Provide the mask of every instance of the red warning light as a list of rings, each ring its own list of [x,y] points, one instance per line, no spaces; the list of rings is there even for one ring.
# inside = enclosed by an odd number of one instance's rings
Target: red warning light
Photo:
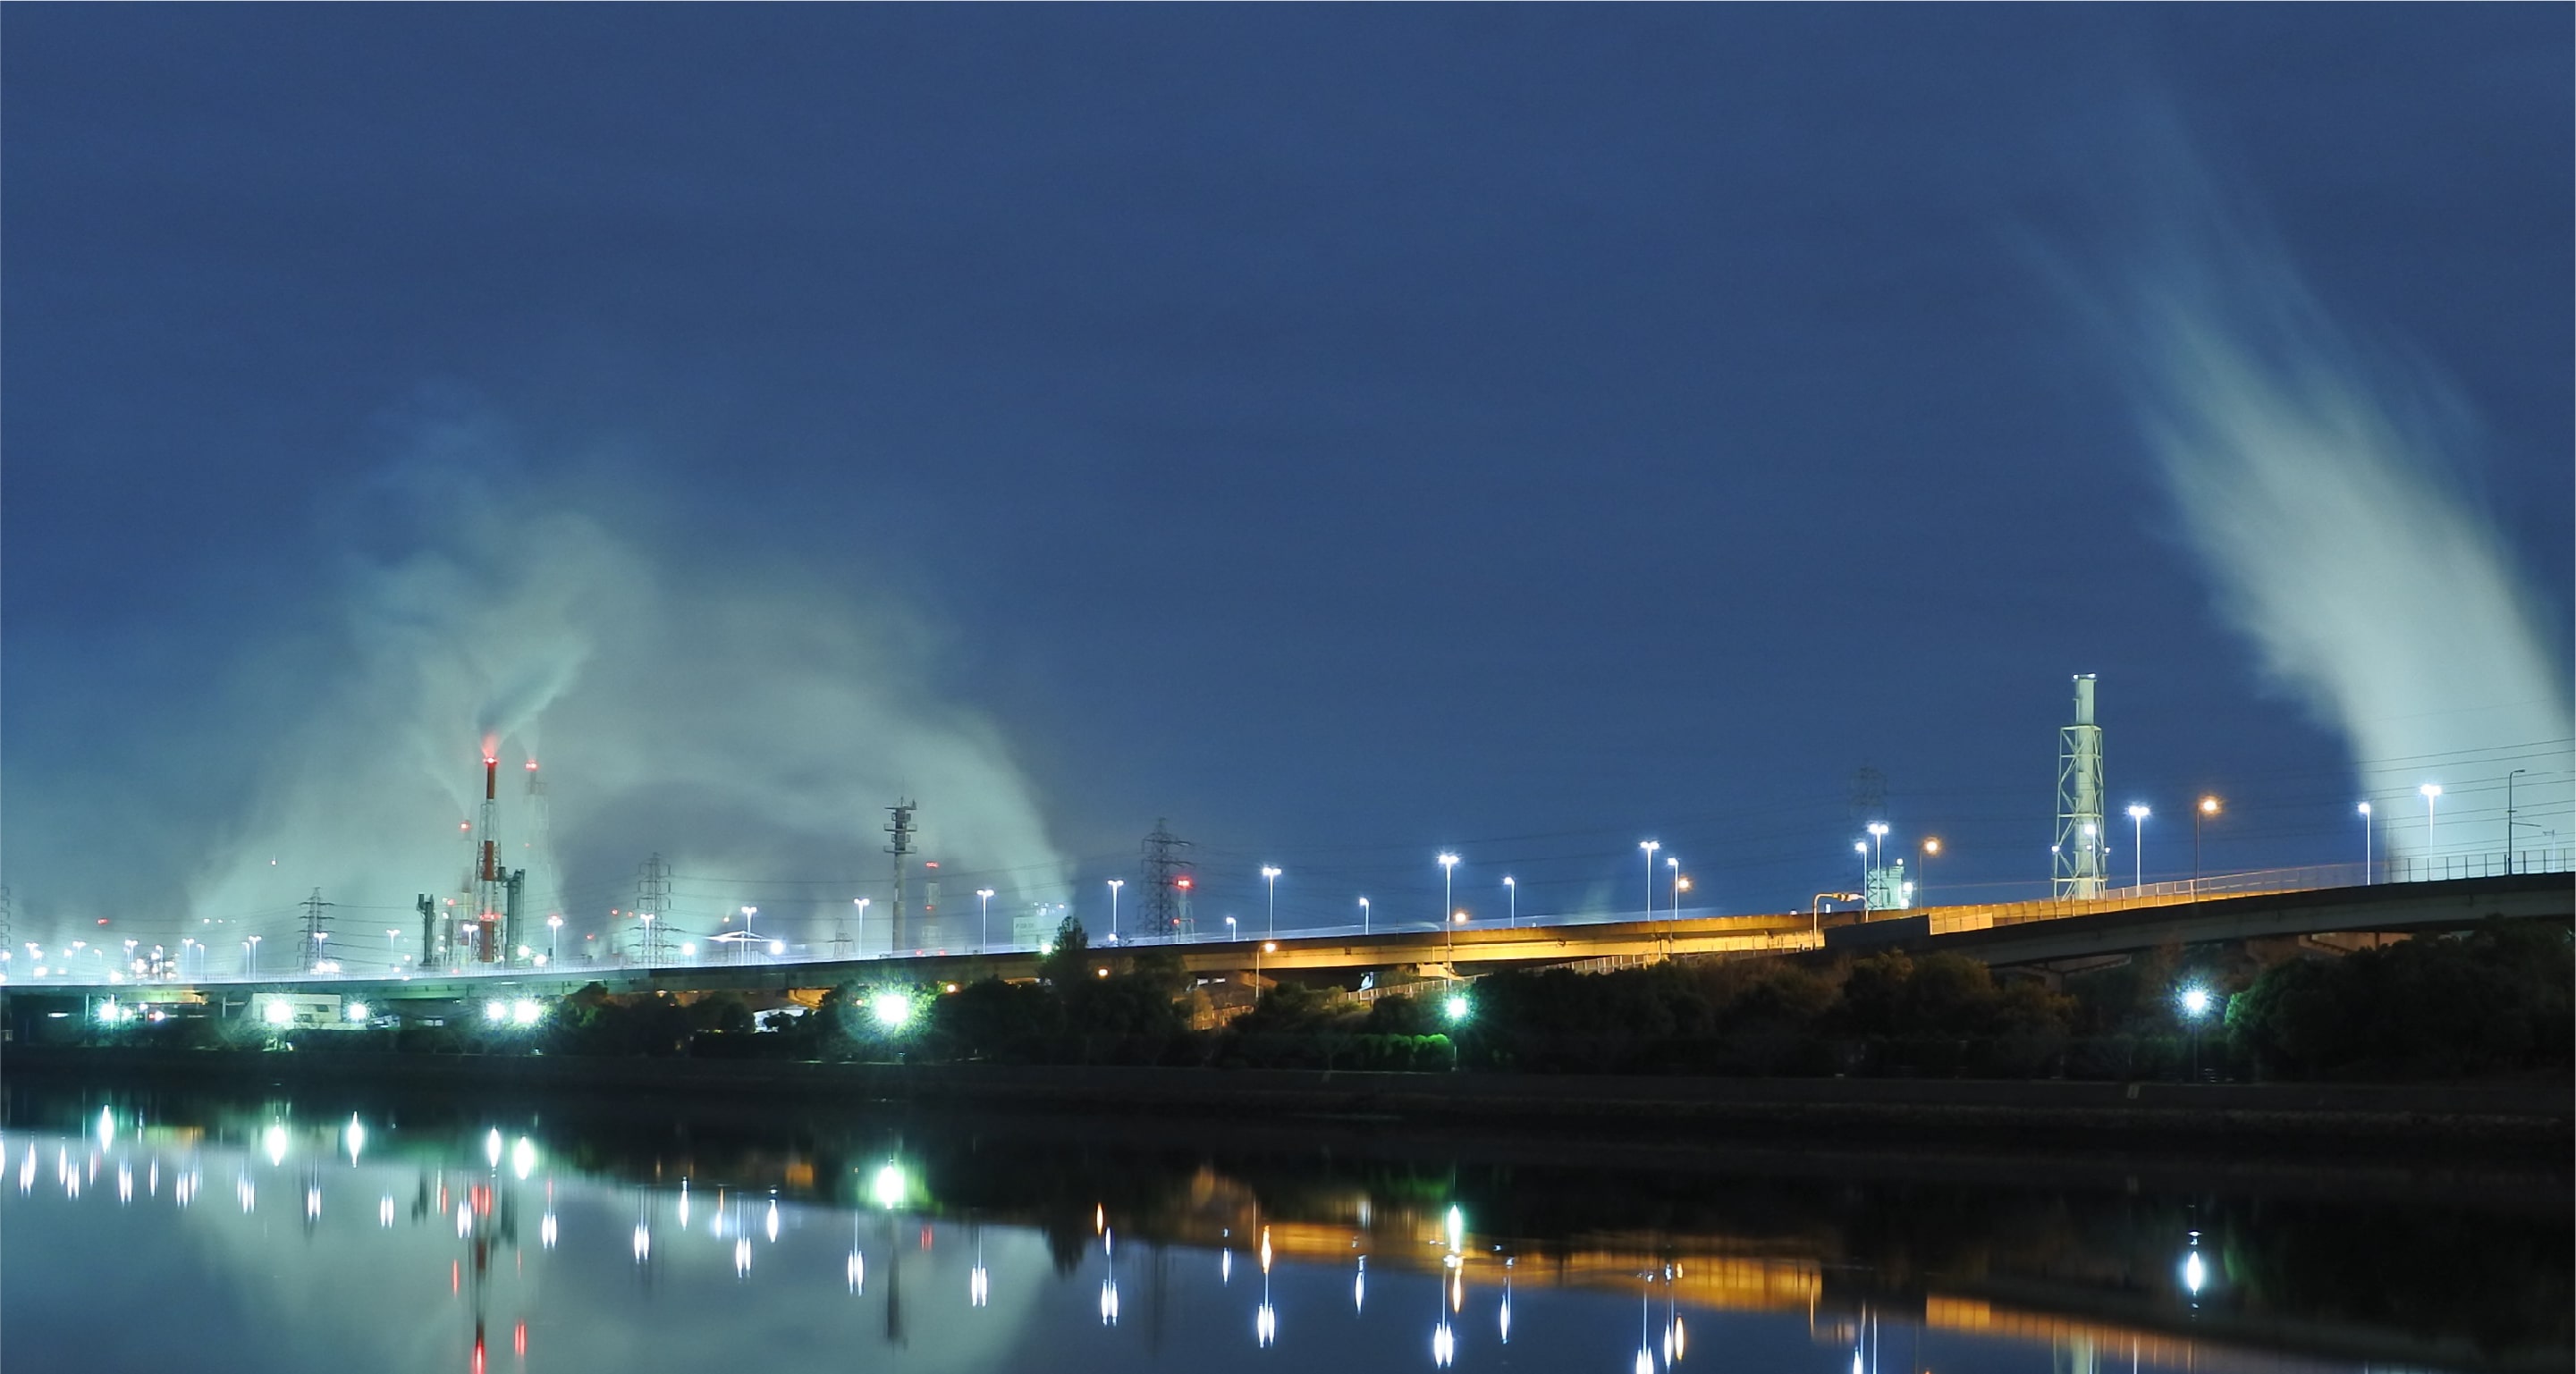
[[[1182,889],[1190,889],[1193,885],[1193,880],[1187,877],[1182,877],[1175,880],[1175,886]]]
[[[941,865],[936,861],[925,861],[925,868],[936,869]]]
[[[539,765],[537,761],[531,757],[526,761],[525,766],[526,770],[532,772],[537,770]]]

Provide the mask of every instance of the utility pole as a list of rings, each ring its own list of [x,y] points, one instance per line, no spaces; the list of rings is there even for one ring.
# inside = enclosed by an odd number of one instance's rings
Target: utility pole
[[[327,937],[325,910],[337,904],[323,901],[318,886],[301,905],[305,912],[304,935],[298,961],[299,971],[309,973],[314,971],[320,962],[323,944]]]
[[[913,820],[918,804],[907,798],[887,808],[893,819],[882,828],[891,838],[885,850],[892,858],[894,888],[890,922],[889,953],[903,948],[907,858],[916,851],[914,841],[919,832]]]
[[[1178,935],[1185,916],[1188,896],[1193,886],[1190,863],[1182,853],[1193,845],[1168,831],[1167,821],[1159,817],[1154,831],[1144,837],[1142,858],[1143,880],[1142,918],[1147,927],[1166,937]]]

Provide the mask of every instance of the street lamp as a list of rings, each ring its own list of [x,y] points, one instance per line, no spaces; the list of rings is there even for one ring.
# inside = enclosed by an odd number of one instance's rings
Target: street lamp
[[[2425,798],[2427,814],[2427,847],[2428,859],[2436,852],[2436,803],[2444,791],[2439,784],[2429,783],[2419,786],[2419,794]]]
[[[563,922],[561,914],[549,914],[547,922],[550,930],[548,959],[550,964],[559,962],[559,933]],[[395,933],[389,931],[389,936]]]
[[[1516,927],[1517,896],[1516,881],[1511,875],[1505,875],[1502,880],[1507,892],[1507,928]]]
[[[757,913],[757,907],[745,905],[739,908],[745,922],[744,939],[736,942],[736,961],[740,963],[748,952],[747,948],[752,941],[752,929],[753,919]]]
[[[2196,985],[2183,988],[2177,998],[2178,1005],[2191,1029],[2191,1073],[2194,1081],[2198,1081],[2197,1053],[2202,1019],[2212,1008],[2214,998],[2206,988]]]
[[[2213,795],[2203,795],[2196,804],[2194,815],[2194,873],[2191,890],[2192,898],[2196,901],[2202,870],[2202,829],[2204,820],[2221,812],[2221,801]]]
[[[1371,911],[1370,899],[1363,896],[1358,898],[1358,904],[1363,916],[1363,935],[1369,934]]]
[[[1275,866],[1264,865],[1260,871],[1268,887],[1268,933],[1275,936],[1275,890],[1276,880],[1281,874],[1281,870]]]
[[[981,942],[983,947],[989,948],[989,904],[996,891],[988,888],[977,889],[976,894],[982,903],[981,916]]]
[[[1655,840],[1640,841],[1640,848],[1643,852],[1646,885],[1645,892],[1646,919],[1651,929],[1653,919],[1652,884],[1652,871],[1655,854],[1660,850],[1660,842]]]
[[[856,912],[855,918],[858,924],[857,937],[852,947],[852,953],[856,954],[863,950],[865,934],[865,912],[873,899],[853,899]]]
[[[1865,924],[1871,909],[1870,854],[1868,841],[1855,841],[1854,848],[1860,860],[1864,880],[1862,886],[1862,916]]]
[[[1928,871],[1930,859],[1942,853],[1942,841],[1936,837],[1928,837],[1921,843],[1920,850],[1923,857],[1922,867],[1918,877],[1918,884],[1922,891],[1925,907],[1929,907],[1929,893]]]
[[[1447,917],[1453,908],[1451,899],[1452,885],[1451,881],[1455,865],[1461,860],[1457,854],[1443,851],[1436,857],[1444,872],[1443,926],[1445,930],[1449,923]]]
[[[1110,934],[1112,940],[1116,938],[1118,931],[1118,903],[1120,890],[1123,886],[1124,879],[1110,879],[1105,881],[1111,893],[1112,903]]]
[[[1692,890],[1694,885],[1688,876],[1676,874],[1675,879],[1673,911],[1672,921],[1667,925],[1667,939],[1668,951],[1673,937],[1677,930],[1679,898],[1682,893]]]
[[[2373,879],[2372,868],[2372,804],[2366,800],[2359,803],[2357,810],[2361,820],[2364,842],[2365,857],[2364,862],[2364,885],[2370,885]]]
[[[2131,804],[2125,812],[2133,822],[2133,888],[2143,889],[2143,852],[2142,845],[2143,821],[2151,815],[2150,808],[2142,804]]]
[[[1871,822],[1865,827],[1871,836],[1875,847],[1874,866],[1884,869],[1883,844],[1884,837],[1889,833],[1889,827],[1883,822]]]
[[[1233,916],[1229,915],[1223,918],[1228,931],[1228,937],[1229,943],[1236,938],[1237,919]]]
[[[248,977],[257,978],[257,946],[262,938],[258,935],[247,936],[244,942],[247,951]],[[80,942],[74,942],[76,949]]]

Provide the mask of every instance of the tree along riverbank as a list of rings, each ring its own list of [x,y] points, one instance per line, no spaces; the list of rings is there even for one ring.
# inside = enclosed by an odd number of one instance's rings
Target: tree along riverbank
[[[2576,1141],[2576,1093],[2565,1080],[2470,1084],[2193,1084],[1891,1079],[1761,1079],[1626,1075],[1444,1074],[1086,1065],[890,1064],[512,1055],[438,1055],[356,1050],[332,1052],[200,1051],[50,1046],[13,1048],[0,1068],[11,1079],[308,1085],[357,1084],[440,1086],[561,1094],[730,1094],[845,1103],[898,1102],[1090,1113],[1135,1111],[1189,1115],[1374,1118],[1407,1123],[1565,1127],[1630,1135],[1685,1134],[1704,1138],[2097,1144],[2561,1160]]]

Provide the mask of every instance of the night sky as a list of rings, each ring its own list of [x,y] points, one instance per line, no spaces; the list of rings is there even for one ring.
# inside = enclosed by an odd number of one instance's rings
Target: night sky
[[[583,915],[627,903],[643,855],[669,853],[707,916],[739,899],[817,922],[883,873],[881,807],[908,789],[956,877],[1099,916],[1158,816],[1198,843],[1210,919],[1262,911],[1258,865],[1279,864],[1282,926],[1438,911],[1438,849],[1460,850],[1459,904],[1500,915],[1499,875],[1520,874],[1525,913],[1636,903],[1638,839],[1659,837],[1718,910],[1785,910],[1852,881],[1856,772],[1878,770],[1894,845],[1942,835],[1936,897],[2044,891],[2069,674],[2100,673],[2112,804],[2150,803],[2146,876],[2190,871],[2189,798],[2226,796],[2203,861],[2214,870],[2357,860],[2353,806],[2471,757],[2382,759],[2273,670],[2191,536],[2148,436],[2125,311],[2175,240],[2251,257],[2212,275],[2292,282],[2430,437],[2413,452],[2528,591],[2557,729],[2480,738],[2475,759],[2541,790],[2531,818],[2566,844],[2571,520],[2571,13],[2565,6],[2062,8],[17,7],[0,48],[5,864],[19,940],[104,916],[155,939],[216,918],[281,929],[307,887],[394,910],[454,875],[395,855],[452,841],[485,715],[543,735],[560,868],[546,901]],[[2406,564],[2336,584],[2356,620],[2405,626]],[[2502,794],[2459,778],[2440,824],[2501,849]],[[432,713],[389,687],[473,661]],[[575,567],[543,625],[511,598]],[[601,645],[549,677],[554,624]],[[352,817],[303,858],[276,834]],[[418,726],[436,757],[374,758]],[[273,891],[220,874],[275,856]]]

